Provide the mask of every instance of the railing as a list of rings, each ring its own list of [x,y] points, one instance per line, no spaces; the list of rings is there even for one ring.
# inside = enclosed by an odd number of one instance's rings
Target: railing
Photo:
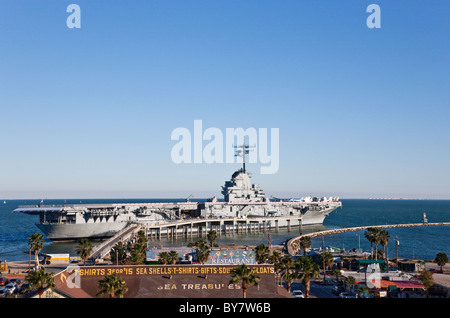
[[[51,205],[43,205],[36,204],[34,205],[19,205],[18,208],[43,208],[60,207],[71,207],[72,205],[59,204]]]
[[[95,258],[99,257],[102,258],[115,244],[118,238],[122,238],[123,242],[129,239],[133,231],[141,227],[141,225],[135,224],[130,224],[110,238],[94,248],[91,254],[88,258]]]
[[[106,206],[112,207],[131,206],[166,206],[175,207],[178,205],[182,206],[185,205],[255,205],[278,204],[291,204],[322,205],[329,204],[341,206],[343,204],[339,201],[317,201],[313,202],[291,201],[287,200],[285,201],[277,201],[255,202],[241,201],[243,202],[224,202],[220,201],[214,202],[182,202],[144,203],[119,203],[97,204],[60,204],[46,205],[42,204],[28,205],[19,205],[18,208],[39,208],[62,207],[72,207],[79,206],[98,207],[100,208]]]

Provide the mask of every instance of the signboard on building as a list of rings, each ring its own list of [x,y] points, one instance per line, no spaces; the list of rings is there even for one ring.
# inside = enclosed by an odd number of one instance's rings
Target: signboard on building
[[[123,297],[130,298],[223,298],[242,298],[242,288],[240,283],[230,283],[232,271],[237,265],[208,265],[137,265],[115,266],[80,266],[72,271],[67,270],[56,275],[55,279],[56,289],[62,292],[61,296],[68,295],[76,298],[95,297],[100,290],[99,281],[103,279],[108,275],[117,275],[124,281],[128,289]],[[257,297],[268,298],[277,295],[277,287],[275,281],[275,270],[273,265],[248,265],[260,279],[258,287],[249,288],[249,298]],[[44,297],[56,297],[60,295],[49,293]]]
[[[228,264],[232,265],[247,264],[256,264],[255,255],[254,250],[211,250],[208,260],[205,264],[212,265],[224,265]],[[178,261],[191,261],[196,262],[196,254],[194,248],[154,248],[147,251],[147,261],[159,261],[159,253],[165,252],[169,253],[174,250],[178,255]]]
[[[237,264],[235,265],[244,264],[255,264],[256,262],[255,258],[255,254],[253,250],[221,250],[217,251],[211,251],[209,258],[206,264]]]
[[[86,277],[97,276],[102,277],[114,274],[125,277],[130,276],[137,276],[141,277],[145,276],[178,275],[201,275],[205,274],[222,275],[228,275],[236,267],[224,265],[223,266],[205,265],[133,265],[131,266],[108,266],[80,267],[78,274],[79,274],[81,278]],[[263,274],[275,274],[273,265],[255,265],[251,267],[256,275]]]
[[[158,261],[159,259],[159,254],[163,252],[171,253],[169,252],[174,251],[178,254],[178,261],[181,261],[188,260],[192,261],[195,256],[195,250],[191,248],[179,248],[173,247],[175,248],[154,248],[147,250],[146,259],[148,261]]]

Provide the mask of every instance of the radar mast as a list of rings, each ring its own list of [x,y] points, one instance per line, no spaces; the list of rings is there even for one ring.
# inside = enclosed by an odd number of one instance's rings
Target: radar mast
[[[249,154],[249,151],[256,147],[254,144],[254,146],[250,146],[245,144],[245,137],[243,137],[243,141],[242,145],[239,146],[233,145],[234,149],[235,147],[236,154],[235,152],[235,157],[242,157],[243,159],[243,166],[242,170],[245,174],[246,173],[245,164],[245,160],[246,154]]]

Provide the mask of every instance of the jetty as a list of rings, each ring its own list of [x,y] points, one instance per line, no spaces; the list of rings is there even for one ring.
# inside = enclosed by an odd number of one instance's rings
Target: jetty
[[[288,254],[294,256],[300,250],[300,246],[299,242],[302,237],[308,237],[312,238],[315,237],[328,235],[337,234],[348,232],[368,230],[366,229],[371,228],[381,228],[379,229],[388,228],[404,228],[408,227],[429,226],[445,226],[450,225],[450,222],[444,222],[430,223],[425,222],[421,223],[400,224],[382,225],[378,225],[362,226],[336,229],[321,231],[299,235],[289,240],[286,244]]]

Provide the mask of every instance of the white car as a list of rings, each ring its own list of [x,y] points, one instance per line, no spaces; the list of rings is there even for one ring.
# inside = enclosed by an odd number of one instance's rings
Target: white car
[[[304,298],[304,295],[302,291],[300,290],[294,290],[290,293],[295,297],[293,298]]]
[[[14,283],[10,283],[5,286],[5,295],[6,295],[14,293],[17,289],[17,285]]]

